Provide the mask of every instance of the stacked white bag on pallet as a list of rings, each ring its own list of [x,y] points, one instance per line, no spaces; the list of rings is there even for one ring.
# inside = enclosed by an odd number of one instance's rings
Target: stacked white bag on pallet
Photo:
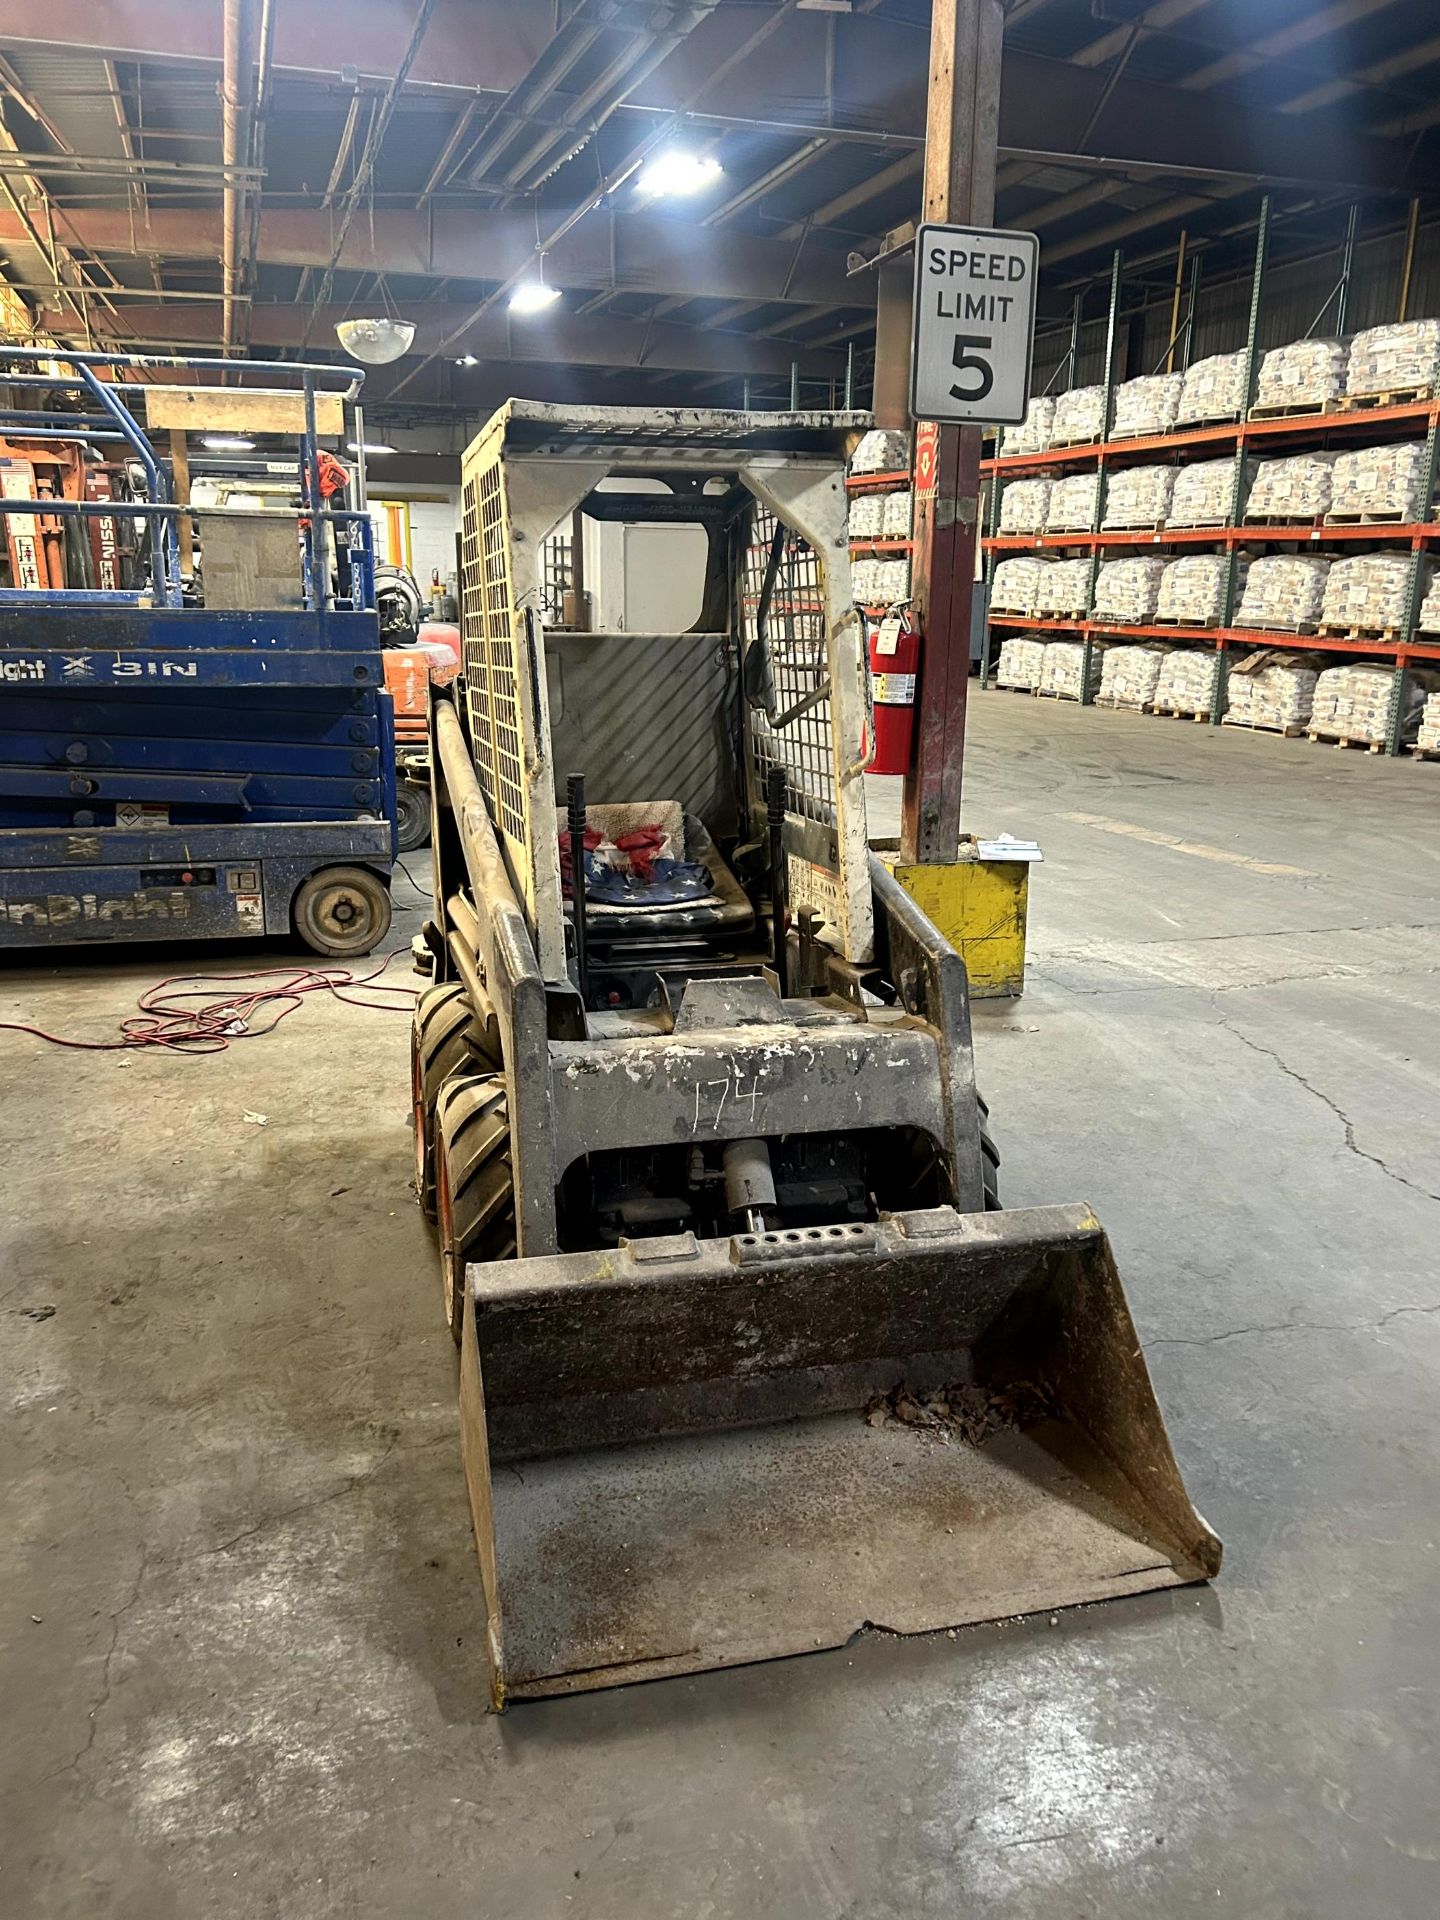
[[[1435,387],[1440,381],[1440,320],[1428,319],[1376,327],[1358,333],[1352,343],[1347,370],[1346,393],[1351,396],[1369,397]]]
[[[1232,458],[1191,464],[1179,468],[1175,479],[1167,524],[1171,527],[1192,528],[1226,525],[1230,522],[1235,468]]]
[[[861,558],[852,562],[852,593],[855,604],[864,607],[888,606],[908,599],[910,588],[910,568],[908,559]]]
[[[1255,410],[1316,409],[1324,411],[1344,392],[1349,353],[1345,342],[1332,339],[1301,340],[1265,353],[1259,369]]]
[[[1288,655],[1266,650],[1234,663],[1228,675],[1225,723],[1282,731],[1299,731],[1309,722],[1320,666],[1315,655]]]
[[[1040,611],[1039,604],[1044,576],[1058,563],[1048,558],[1021,556],[1001,561],[997,564],[991,584],[990,607],[993,612],[1035,615]]]
[[[910,442],[908,433],[900,430],[873,429],[862,436],[851,458],[850,471],[857,475],[876,473],[908,472],[910,467]]]
[[[1357,740],[1373,745],[1387,742],[1395,692],[1395,674],[1393,668],[1366,663],[1336,666],[1321,672],[1316,686],[1310,722],[1311,730],[1344,739]]]
[[[1091,472],[1066,476],[1053,482],[1045,523],[1046,531],[1088,531],[1093,529],[1100,485],[1098,473]]]
[[[1119,645],[1108,648],[1104,657],[1097,699],[1101,702],[1130,707],[1149,707],[1154,703],[1162,669],[1169,650],[1162,642],[1145,645]]]
[[[995,675],[997,683],[1002,686],[1032,690],[1040,684],[1047,642],[1042,635],[1020,634],[1005,640],[1001,647]]]
[[[1087,556],[1051,562],[1041,579],[1035,612],[1060,618],[1080,617],[1088,611],[1091,563]]]
[[[1103,527],[1108,530],[1146,529],[1164,526],[1169,516],[1177,470],[1169,465],[1152,465],[1118,470],[1111,474],[1105,500]]]
[[[1336,465],[1340,456],[1320,451],[1258,462],[1245,506],[1245,520],[1293,525],[1306,523],[1326,514],[1331,509]]]
[[[1178,649],[1169,653],[1162,663],[1153,703],[1157,708],[1185,713],[1209,713],[1212,709],[1221,656],[1218,650]]]
[[[882,494],[882,515],[881,536],[887,539],[907,539],[911,534],[912,494],[909,487]]]
[[[848,537],[853,542],[881,537],[883,522],[883,495],[859,493],[851,497],[848,508]]]
[[[1031,396],[1025,421],[1018,426],[1007,426],[1003,431],[1001,450],[1003,455],[1014,455],[1045,452],[1050,448],[1056,400],[1049,396]]]
[[[1413,522],[1429,519],[1428,504],[1423,498],[1426,449],[1423,442],[1369,446],[1338,455],[1334,461],[1334,478],[1330,514],[1332,520],[1372,518]]]
[[[1012,480],[1006,485],[1001,496],[998,530],[1002,534],[1026,534],[1038,532],[1045,528],[1054,484],[1048,476],[1030,479]]]
[[[1332,562],[1327,558],[1305,555],[1270,555],[1255,560],[1250,566],[1236,616],[1238,627],[1295,631],[1314,626],[1320,619]]]
[[[1440,686],[1427,692],[1421,712],[1419,727],[1415,744],[1418,750],[1425,753],[1440,753]]]
[[[1149,625],[1155,617],[1160,586],[1167,564],[1163,556],[1143,555],[1104,562],[1099,568],[1094,593],[1093,618],[1127,625]]]
[[[1116,391],[1111,437],[1117,439],[1157,436],[1172,431],[1175,425],[1184,379],[1183,373],[1138,377],[1122,384]]]
[[[1425,595],[1417,621],[1418,630],[1431,633],[1440,632],[1440,576],[1436,576],[1432,581]]]
[[[1348,630],[1356,629],[1380,632],[1401,628],[1406,618],[1411,571],[1411,556],[1399,553],[1370,553],[1336,561],[1329,571],[1320,617],[1322,625]],[[1422,562],[1424,583],[1428,587],[1431,576],[1431,562]]]
[[[1051,447],[1098,442],[1104,432],[1107,389],[1102,385],[1073,389],[1056,397],[1051,433]]]
[[[1063,640],[1051,642],[1046,648],[1039,689],[1043,693],[1052,694],[1077,700],[1081,700],[1085,646],[1081,641]],[[1099,688],[1106,649],[1101,642],[1092,642],[1088,691],[1092,696]]]
[[[1247,355],[1244,349],[1234,353],[1212,356],[1195,363],[1186,371],[1177,414],[1177,426],[1238,417],[1245,408]]]
[[[1199,626],[1221,625],[1224,617],[1228,562],[1226,554],[1203,553],[1184,556],[1166,563],[1157,598],[1156,616],[1160,621]],[[1237,561],[1237,597],[1243,590],[1249,567],[1248,556],[1240,555]]]

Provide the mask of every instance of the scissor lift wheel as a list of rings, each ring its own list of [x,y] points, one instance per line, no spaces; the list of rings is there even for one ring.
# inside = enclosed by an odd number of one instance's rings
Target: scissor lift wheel
[[[512,1257],[517,1250],[509,1129],[504,1076],[496,1074],[453,1074],[441,1089],[436,1110],[435,1180],[443,1288],[447,1321],[458,1344],[462,1328],[464,1272],[468,1261],[491,1261]]]
[[[429,793],[424,787],[402,776],[397,782],[396,795],[398,849],[402,855],[422,848],[429,843],[431,829]]]
[[[324,957],[351,957],[369,953],[385,936],[391,924],[390,893],[378,876],[362,867],[338,866],[317,872],[302,884],[294,896],[292,911],[296,931],[307,946]]]

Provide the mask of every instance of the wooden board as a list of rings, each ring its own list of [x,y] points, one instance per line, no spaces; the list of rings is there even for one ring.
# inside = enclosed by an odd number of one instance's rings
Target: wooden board
[[[306,431],[304,398],[301,392],[254,388],[227,388],[144,385],[147,426],[152,430],[171,428],[211,432],[264,433],[299,435]],[[338,393],[316,394],[315,409],[317,432],[325,438],[340,437],[345,429],[343,400]]]

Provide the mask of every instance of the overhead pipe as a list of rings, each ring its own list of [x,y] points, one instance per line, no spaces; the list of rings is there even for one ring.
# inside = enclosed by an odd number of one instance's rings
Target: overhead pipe
[[[248,148],[248,127],[252,73],[249,57],[251,0],[224,0],[223,30],[222,107],[222,164],[226,171],[222,207],[222,281],[224,293],[222,323],[222,351],[228,355],[234,345],[237,299],[240,289],[240,253],[244,190],[238,172]]]
[[[578,152],[626,100],[712,12],[717,0],[695,0],[694,4],[678,7],[663,30],[652,27],[639,36],[595,82],[566,107],[557,127],[542,132],[505,171],[505,185],[516,191],[529,191]]]
[[[478,187],[527,121],[532,117],[585,55],[617,13],[615,0],[587,17],[573,13],[524,77],[497,107],[467,157],[464,167],[468,184]]]

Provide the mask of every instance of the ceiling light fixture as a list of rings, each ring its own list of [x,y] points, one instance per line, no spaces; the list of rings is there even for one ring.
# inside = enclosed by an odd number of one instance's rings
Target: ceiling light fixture
[[[647,197],[675,197],[691,195],[714,183],[724,171],[717,159],[680,150],[668,150],[657,154],[642,167],[637,180],[637,190]]]
[[[249,438],[216,434],[204,436],[202,444],[208,450],[216,452],[245,452],[254,450],[255,442]]]
[[[470,353],[467,353],[456,358],[455,363],[457,366],[468,367],[473,367],[479,364],[477,357]]]
[[[352,453],[358,453],[362,451],[367,455],[383,455],[392,453],[396,450],[391,445],[384,443],[364,443],[362,447],[359,443],[347,442],[347,449]]]
[[[512,291],[509,302],[510,311],[524,315],[540,312],[553,305],[560,297],[560,289],[547,285],[541,278],[533,281],[522,281]]]

